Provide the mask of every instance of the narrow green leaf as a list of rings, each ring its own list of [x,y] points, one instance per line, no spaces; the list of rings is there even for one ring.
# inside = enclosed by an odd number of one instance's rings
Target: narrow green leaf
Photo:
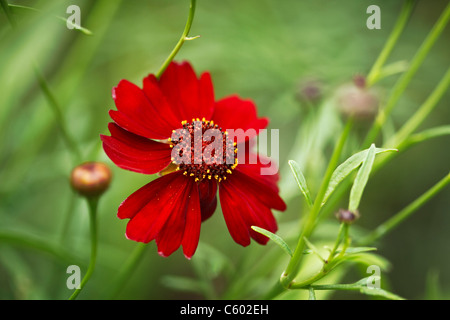
[[[360,290],[361,293],[368,295],[382,297],[391,300],[405,300],[405,299],[395,294],[380,288],[361,287]]]
[[[282,238],[275,234],[269,231],[259,227],[255,226],[251,226],[251,227],[253,230],[266,236],[280,246],[285,252],[291,256],[294,254],[287,244]]]
[[[355,254],[367,252],[371,251],[375,251],[378,249],[374,247],[350,247],[345,250],[346,255],[351,254]],[[336,253],[342,252],[341,251],[341,250],[337,250]]]
[[[374,296],[382,297],[387,299],[396,300],[405,300],[401,297],[383,289],[374,287],[368,287],[368,282],[373,280],[373,277],[366,277],[354,283],[350,284],[340,284],[318,285],[312,285],[309,289],[318,290],[337,290],[354,291],[358,291],[364,294]]]
[[[387,65],[381,69],[376,80],[377,81],[378,81],[386,77],[396,74],[404,72],[409,68],[409,64],[407,61],[401,60],[402,61],[397,61],[388,65]]]
[[[161,283],[165,286],[172,289],[179,291],[191,292],[198,293],[202,293],[203,291],[203,284],[198,281],[199,280],[188,278],[189,277],[175,276],[169,275],[167,276],[163,276],[161,279]]]
[[[369,178],[370,172],[371,172],[375,157],[375,149],[376,149],[374,144],[372,144],[368,151],[366,159],[363,162],[354,181],[350,194],[349,205],[349,210],[354,212],[358,209],[361,198],[365,187]]]
[[[327,190],[325,194],[324,199],[322,202],[322,206],[324,205],[329,197],[333,192],[339,184],[341,182],[350,174],[357,168],[359,167],[367,156],[369,149],[366,149],[355,154],[350,157],[335,169],[330,180]],[[386,152],[399,151],[395,149],[375,148],[375,154],[378,154]]]
[[[307,185],[306,180],[300,169],[299,165],[294,161],[293,160],[289,160],[289,165],[296,181],[309,206],[312,207],[313,205],[312,198],[311,200],[310,192]]]
[[[410,145],[425,141],[429,139],[446,135],[450,135],[450,125],[446,125],[437,127],[425,130],[421,132],[411,135],[405,142],[406,145]]]
[[[345,255],[341,259],[354,262],[360,264],[362,264],[366,266],[375,265],[379,266],[381,270],[388,271],[392,268],[391,263],[385,258],[379,255],[372,253],[367,252],[363,252],[361,253],[355,253],[347,255]],[[342,260],[340,261],[343,262]]]

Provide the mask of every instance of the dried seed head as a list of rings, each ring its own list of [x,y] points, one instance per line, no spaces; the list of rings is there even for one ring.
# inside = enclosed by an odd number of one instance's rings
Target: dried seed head
[[[360,216],[358,211],[353,212],[345,209],[339,209],[339,210],[336,214],[336,218],[341,222],[349,224],[351,224],[357,220]]]
[[[112,175],[111,171],[107,165],[103,163],[99,162],[88,162],[80,165],[76,167],[72,170],[70,181],[72,186],[75,191],[84,196],[89,197],[99,196],[107,190],[111,181]]]

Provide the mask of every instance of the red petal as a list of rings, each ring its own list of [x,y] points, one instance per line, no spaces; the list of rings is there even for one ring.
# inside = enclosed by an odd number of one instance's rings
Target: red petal
[[[209,75],[205,74],[201,76],[200,81],[196,76],[194,71],[188,62],[178,63],[173,61],[161,76],[159,83],[161,90],[177,116],[180,122],[184,120],[191,121],[192,118],[204,118],[209,119],[212,114],[214,106],[214,100],[213,87]]]
[[[274,233],[277,229],[277,224],[269,206],[262,202],[258,194],[246,191],[246,189],[242,189],[236,182],[237,179],[230,178],[225,181],[227,182],[220,184],[232,189],[236,197],[241,199],[241,205],[243,208],[242,215],[245,221],[248,223],[249,231],[252,232],[250,228],[253,224],[254,225],[261,227]],[[249,208],[244,208],[246,204]],[[264,241],[268,240],[264,236]]]
[[[158,114],[162,115],[161,116],[170,128],[175,129],[179,128],[183,119],[180,119],[176,114],[164,95],[159,86],[158,80],[156,78],[152,73],[143,80],[143,90],[149,101],[152,105]]]
[[[250,236],[248,228],[245,221],[241,216],[242,205],[242,201],[231,188],[227,187],[226,183],[222,182],[219,187],[219,193],[220,201],[224,218],[228,229],[233,240],[242,246],[246,246],[250,244]]]
[[[178,176],[175,172],[174,174],[168,174],[154,180],[139,189],[132,194],[126,199],[122,202],[118,209],[118,218],[123,219],[132,218],[142,209],[154,198],[158,195],[158,192],[163,191],[166,187],[171,185]]]
[[[231,176],[228,177],[226,181],[233,184],[236,189],[245,191],[245,192],[253,195],[259,199],[259,201],[269,208],[272,208],[280,211],[284,211],[286,209],[286,205],[278,194],[278,187],[267,178],[258,174],[253,170],[241,170],[243,165],[238,165]]]
[[[184,233],[182,241],[183,251],[186,258],[190,259],[195,252],[198,245],[200,234],[200,229],[202,220],[200,205],[199,192],[198,188],[195,183],[190,194],[189,200],[186,213],[186,221]]]
[[[231,181],[236,181],[236,179],[228,179],[220,184],[219,193],[224,189],[228,190],[228,193],[231,194],[235,204],[240,210],[240,214],[251,237],[261,244],[266,244],[268,240],[267,237],[251,229],[252,226],[257,226],[267,230],[273,233],[275,233],[278,229],[276,221],[269,207],[262,203],[258,197],[254,194],[241,189]],[[222,199],[221,200],[222,209],[223,208]]]
[[[126,235],[129,239],[147,243],[154,239],[161,231],[163,227],[171,216],[178,217],[180,211],[186,210],[186,200],[194,180],[182,175],[181,172],[175,172],[157,179],[138,191],[139,194],[132,199],[128,198],[122,206],[128,206],[128,215],[131,208],[139,208],[144,202],[144,205],[138,210],[127,224]],[[174,234],[173,237],[179,237],[179,234]],[[147,201],[142,200],[147,195]],[[163,182],[154,182],[159,180]]]
[[[108,156],[115,164],[121,168],[145,174],[153,174],[160,171],[169,165],[171,158],[171,147],[167,144],[158,142],[141,137],[125,130],[111,122],[108,126],[112,136],[101,135],[104,150]]]
[[[202,222],[208,219],[215,212],[217,205],[217,199],[216,195],[217,191],[217,185],[216,181],[204,179],[198,185],[199,192],[200,196],[201,216]]]
[[[214,112],[212,119],[225,130],[231,131],[232,130],[242,129],[244,132],[251,128],[248,133],[249,135],[245,137],[245,141],[250,139],[259,133],[259,130],[266,128],[268,124],[268,118],[258,118],[255,104],[250,100],[244,100],[235,95],[224,98],[216,102]]]
[[[137,86],[126,80],[122,80],[113,90],[113,97],[118,111],[110,113],[111,117],[122,127],[134,133],[153,139],[166,139],[171,136],[172,130],[177,128],[171,127],[153,106],[147,98],[143,91]]]
[[[277,182],[279,181],[279,176],[278,172],[272,175],[262,175],[262,168],[269,168],[272,160],[269,158],[255,153],[247,152],[245,161],[240,161],[237,170],[254,179],[266,185],[270,188],[277,194],[279,190],[277,186]],[[250,163],[250,159],[256,159],[256,163]]]
[[[162,257],[167,257],[180,247],[184,236],[186,225],[186,215],[189,207],[192,190],[195,184],[189,182],[178,201],[178,205],[173,210],[163,227],[157,235],[155,240],[158,248],[158,252]],[[199,201],[197,196],[196,206],[199,207]]]

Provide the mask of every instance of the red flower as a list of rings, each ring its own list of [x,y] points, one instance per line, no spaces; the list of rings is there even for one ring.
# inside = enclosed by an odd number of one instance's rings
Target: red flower
[[[268,123],[267,118],[257,118],[256,108],[253,102],[232,96],[215,101],[210,73],[205,72],[198,79],[189,62],[179,63],[172,62],[158,80],[152,73],[143,80],[143,89],[123,79],[113,90],[113,97],[117,110],[110,110],[110,115],[114,122],[109,124],[110,136],[101,136],[105,152],[114,163],[121,168],[145,174],[154,174],[163,171],[162,176],[137,190],[120,205],[117,216],[121,219],[130,219],[125,230],[128,239],[147,243],[155,239],[160,256],[169,256],[182,245],[185,258],[191,258],[198,245],[201,223],[213,214],[217,205],[217,188],[225,221],[232,238],[239,244],[247,246],[252,238],[261,244],[267,243],[268,238],[252,230],[253,224],[275,233],[278,225],[270,209],[285,211],[286,205],[278,194],[278,175],[261,175],[260,170],[266,166],[260,159],[255,164],[237,163],[236,148],[244,148],[246,159],[251,155],[248,150],[250,136],[238,144],[234,143],[223,154],[223,159],[231,154],[232,162],[219,161],[211,162],[204,157],[199,160],[193,154],[188,157],[193,163],[173,161],[172,152],[181,141],[172,140],[173,130],[182,129],[194,138],[195,132],[204,133],[206,129],[216,129],[225,140],[223,146],[231,140],[224,129],[264,129]],[[210,143],[201,140],[202,151]]]

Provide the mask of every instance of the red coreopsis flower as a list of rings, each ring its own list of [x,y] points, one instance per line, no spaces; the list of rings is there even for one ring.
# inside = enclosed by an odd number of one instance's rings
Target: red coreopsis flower
[[[243,246],[249,245],[252,238],[260,244],[267,244],[268,238],[254,231],[250,226],[257,226],[273,232],[277,232],[277,224],[271,210],[285,211],[286,205],[278,194],[278,174],[262,175],[260,170],[268,166],[261,156],[256,156],[254,163],[238,162],[237,150],[245,150],[244,159],[254,156],[248,149],[252,138],[251,134],[240,140],[229,136],[228,131],[235,129],[257,132],[267,127],[269,121],[265,118],[258,118],[256,108],[252,101],[230,96],[216,101],[210,75],[207,71],[198,78],[188,62],[178,63],[172,62],[158,80],[153,74],[143,79],[143,89],[123,79],[113,90],[113,97],[117,110],[110,110],[110,115],[114,122],[109,124],[110,136],[101,136],[104,150],[111,160],[121,168],[145,174],[160,173],[161,177],[155,179],[132,194],[119,206],[118,215],[119,219],[130,219],[126,228],[126,237],[132,240],[147,243],[155,239],[160,256],[169,256],[182,245],[185,258],[191,258],[198,246],[201,224],[213,214],[217,206],[217,191],[227,227],[234,241]],[[219,145],[224,147],[224,153],[213,151],[208,158],[203,152],[216,140],[223,140]],[[214,139],[202,139],[202,135],[213,128],[216,134]],[[179,139],[175,135],[178,131],[185,134]],[[194,148],[199,147],[199,154]]]

